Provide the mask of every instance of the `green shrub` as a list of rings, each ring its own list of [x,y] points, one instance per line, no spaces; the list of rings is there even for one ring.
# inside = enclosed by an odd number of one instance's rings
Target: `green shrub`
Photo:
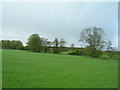
[[[81,50],[74,50],[70,52],[69,51],[69,55],[83,55],[83,51]]]
[[[30,50],[30,49],[27,45],[26,47],[25,45],[24,50]]]
[[[59,54],[60,52],[59,48],[56,48],[56,47],[52,49],[52,52],[56,54]]]
[[[109,58],[111,59],[116,58],[114,57],[118,54],[114,51],[107,51]]]
[[[89,46],[85,48],[83,52],[84,54],[84,55],[96,58],[101,56],[102,54],[103,53],[99,50],[97,50],[93,49]]]
[[[61,54],[68,55],[69,55],[70,52],[73,52],[71,51],[64,51],[66,52],[61,52]]]
[[[103,53],[99,50],[97,50],[93,53],[92,57],[95,57],[96,58],[101,56],[102,54]]]

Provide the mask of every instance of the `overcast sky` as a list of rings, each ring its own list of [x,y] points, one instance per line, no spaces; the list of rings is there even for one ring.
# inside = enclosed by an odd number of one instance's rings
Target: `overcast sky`
[[[85,3],[79,2],[76,3],[72,2],[61,2],[41,3],[43,2],[36,3],[34,2],[30,3],[26,2],[28,3],[2,3],[2,7],[0,3],[0,13],[2,9],[2,11],[1,16],[2,14],[2,39],[17,40],[21,40],[24,44],[25,45],[29,36],[32,34],[37,33],[42,37],[48,38],[48,39],[52,41],[56,38],[63,38],[67,41],[67,45],[69,45],[72,43],[73,43],[77,46],[81,45],[80,44],[80,42],[78,42],[80,37],[80,33],[84,28],[88,28],[94,26],[100,27],[104,29],[104,30],[107,35],[107,37],[105,37],[109,40],[112,40],[113,45],[116,47],[118,47],[118,3],[116,2],[88,2],[83,2]]]

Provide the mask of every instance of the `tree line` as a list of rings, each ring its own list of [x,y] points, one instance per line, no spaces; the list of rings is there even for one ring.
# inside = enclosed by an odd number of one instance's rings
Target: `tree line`
[[[91,27],[89,28],[83,29],[81,33],[80,32],[80,37],[79,42],[83,43],[88,46],[81,48],[75,48],[73,43],[72,42],[70,49],[69,47],[65,47],[66,42],[67,43],[62,37],[61,39],[55,38],[55,40],[53,41],[51,41],[45,38],[39,36],[39,34],[32,34],[28,39],[27,46],[23,46],[22,42],[17,40],[11,40],[13,41],[7,40],[1,40],[0,43],[2,44],[0,44],[3,49],[15,49],[26,50],[30,50],[34,52],[41,52],[50,53],[50,52],[58,54],[62,52],[69,51],[70,51],[69,54],[72,55],[84,55],[96,58],[96,57],[100,57],[102,55],[102,51],[106,46],[106,50],[108,54],[110,57],[111,58],[112,58],[114,54],[113,53],[115,52],[113,46],[112,48],[112,44],[111,41],[106,41],[105,38],[106,35],[103,29],[99,27]]]
[[[0,43],[0,47],[2,47],[4,49],[23,49],[23,45],[21,41],[17,40],[10,40],[12,41],[8,40],[1,40]]]

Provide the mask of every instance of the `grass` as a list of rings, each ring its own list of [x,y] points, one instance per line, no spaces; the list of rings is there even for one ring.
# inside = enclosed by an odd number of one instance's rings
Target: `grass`
[[[118,61],[116,60],[111,60],[101,59],[91,58],[80,56],[60,55],[54,54],[36,53],[28,51],[16,50],[3,50],[3,78],[2,82],[3,84],[3,88],[117,88],[118,86]]]
[[[2,89],[2,49],[0,49],[0,89]]]

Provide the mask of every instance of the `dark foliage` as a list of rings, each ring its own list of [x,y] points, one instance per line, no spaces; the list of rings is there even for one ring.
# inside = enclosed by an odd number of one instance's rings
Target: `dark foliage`
[[[2,43],[1,48],[6,49],[15,49],[22,50],[24,47],[21,41],[15,40],[9,41],[11,40],[2,40],[1,43],[1,45]]]
[[[81,50],[74,50],[70,52],[69,55],[83,55],[83,51]]]

